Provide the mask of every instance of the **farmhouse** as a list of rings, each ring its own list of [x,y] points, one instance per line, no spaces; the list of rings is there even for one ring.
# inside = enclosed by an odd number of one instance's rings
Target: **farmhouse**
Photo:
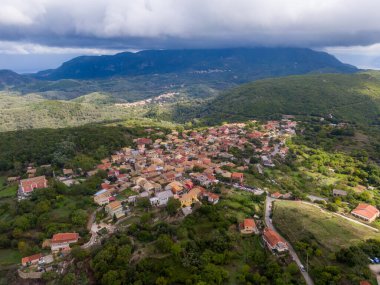
[[[282,253],[288,251],[288,246],[284,239],[280,236],[274,231],[268,228],[265,228],[263,234],[263,238],[266,244],[271,251],[276,251],[274,252]]]
[[[363,203],[361,203],[353,210],[352,210],[351,214],[356,217],[360,219],[362,219],[368,222],[373,222],[380,214],[379,210],[375,207],[374,206]]]
[[[56,252],[62,250],[70,250],[70,244],[78,242],[79,236],[79,234],[77,233],[57,233],[59,234],[54,234],[52,239],[51,240],[50,244],[52,252]]]
[[[46,188],[48,187],[46,177],[44,176],[39,176],[37,177],[20,180],[19,187],[19,198],[22,199],[28,196],[32,193],[34,189],[39,189]]]
[[[240,232],[243,234],[251,234],[253,233],[258,234],[259,232],[258,230],[255,222],[254,219],[244,219],[243,223],[240,224]]]
[[[27,266],[34,265],[38,264],[38,263],[43,256],[41,253],[39,253],[31,256],[23,257],[21,261],[22,265],[23,266]]]

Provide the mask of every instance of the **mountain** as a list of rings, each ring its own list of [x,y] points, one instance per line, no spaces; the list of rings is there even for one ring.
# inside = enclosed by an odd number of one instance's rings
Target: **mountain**
[[[336,119],[354,122],[361,124],[380,124],[380,72],[368,72],[353,74],[326,74],[293,76],[281,78],[259,80],[233,89],[222,94],[196,110],[192,109],[191,106],[180,106],[174,112],[175,119],[184,121],[196,117],[207,123],[226,121],[241,121],[254,118],[274,118],[279,117],[283,114],[302,115],[331,116]]]
[[[10,70],[0,70],[0,89],[2,89],[11,86],[16,86],[32,82],[34,80],[30,77],[24,76]]]
[[[320,73],[334,72],[345,73],[351,73],[356,71],[355,67],[342,63],[332,56],[326,53],[302,48],[235,48],[231,49],[176,50],[148,50],[135,53],[125,52],[114,55],[92,56],[80,56],[62,64],[59,68],[39,72],[34,76],[39,79],[49,80],[72,79],[88,79],[159,74],[176,73],[205,74],[213,73],[222,74],[227,74],[230,79],[239,78],[243,81],[248,81],[260,78],[315,72]]]

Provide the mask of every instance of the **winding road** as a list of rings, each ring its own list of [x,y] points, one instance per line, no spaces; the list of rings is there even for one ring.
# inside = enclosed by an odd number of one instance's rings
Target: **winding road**
[[[272,198],[269,196],[267,196],[265,206],[265,222],[268,228],[276,232],[276,233],[280,235],[275,228],[272,223],[271,216],[270,218],[271,212],[272,202],[276,200],[277,199]],[[302,265],[303,267],[302,263],[299,258],[291,244],[287,241],[288,246],[289,250],[289,253],[300,269]],[[303,271],[301,269],[301,273],[303,276],[307,285],[314,285],[314,283],[311,278],[307,271]]]

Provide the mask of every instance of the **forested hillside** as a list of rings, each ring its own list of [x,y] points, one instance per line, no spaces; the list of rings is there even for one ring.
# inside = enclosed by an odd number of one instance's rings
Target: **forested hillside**
[[[336,74],[293,76],[275,79],[267,79],[247,84],[226,92],[210,102],[200,111],[197,117],[208,123],[216,122],[245,120],[253,118],[273,118],[278,117],[282,114],[303,115],[313,115],[338,119],[363,124],[370,124],[375,125],[380,123],[380,80],[378,72],[347,75]]]
[[[357,68],[342,63],[334,57],[326,53],[302,48],[234,48],[232,49],[175,50],[148,50],[135,53],[127,52],[106,56],[81,56],[66,62],[56,69],[42,71],[36,74],[35,78],[52,80],[65,79],[86,79],[103,78],[115,76],[132,76],[152,74],[179,73],[185,72],[190,73],[224,73],[233,76],[239,75],[251,80],[273,76],[282,76],[292,74],[303,74],[311,72],[339,72],[348,73],[355,72]]]

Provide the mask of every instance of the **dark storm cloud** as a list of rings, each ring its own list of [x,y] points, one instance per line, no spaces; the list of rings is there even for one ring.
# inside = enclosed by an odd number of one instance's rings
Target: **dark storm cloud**
[[[145,48],[158,47],[162,48],[187,46],[250,45],[278,45],[325,46],[348,45],[366,45],[380,42],[380,18],[378,14],[380,2],[376,0],[265,0],[144,0],[64,0],[0,0],[0,41],[20,41],[52,46],[89,47]]]

